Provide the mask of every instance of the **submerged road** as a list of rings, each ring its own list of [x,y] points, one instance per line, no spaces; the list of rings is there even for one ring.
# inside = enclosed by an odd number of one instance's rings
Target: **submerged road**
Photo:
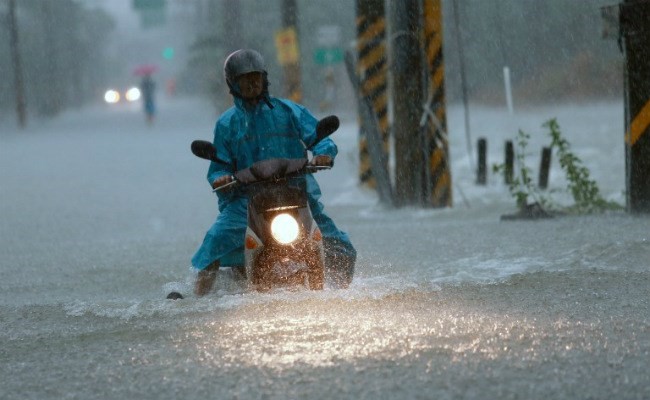
[[[482,189],[464,187],[471,209],[459,202],[453,209],[435,210],[408,209],[388,210],[377,204],[375,195],[356,187],[356,126],[353,118],[345,121],[336,137],[340,152],[335,169],[321,176],[327,212],[350,234],[360,253],[356,279],[349,290],[250,293],[230,284],[224,271],[218,291],[203,299],[164,300],[170,288],[189,293],[192,280],[189,259],[216,215],[216,207],[204,176],[207,165],[189,153],[191,139],[209,139],[215,115],[194,101],[163,104],[155,127],[148,129],[139,110],[90,110],[32,124],[26,133],[11,132],[0,135],[0,261],[2,302],[0,306],[0,399],[81,398],[203,399],[208,398],[435,399],[650,399],[650,263],[649,218],[621,213],[540,221],[500,222],[499,216],[514,210],[506,188],[495,185]],[[583,128],[592,132],[589,161],[611,158],[607,129]],[[577,108],[574,113],[601,115],[607,106]],[[458,183],[472,182],[461,167],[455,171]],[[500,114],[482,110],[487,121],[496,125]]]

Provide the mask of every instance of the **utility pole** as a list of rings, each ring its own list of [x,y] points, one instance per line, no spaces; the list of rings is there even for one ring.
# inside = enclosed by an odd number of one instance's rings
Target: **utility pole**
[[[9,0],[9,15],[10,41],[11,54],[13,62],[15,95],[16,103],[16,109],[19,127],[23,129],[26,125],[26,108],[23,73],[21,59],[21,54],[19,48],[19,39],[16,12],[16,0]]]
[[[282,0],[282,14],[283,32],[279,40],[281,46],[285,46],[289,53],[284,64],[284,76],[285,96],[295,102],[302,102],[300,59],[298,37],[297,7],[296,0]]]
[[[391,2],[392,9],[391,16],[391,35],[392,41],[390,45],[392,64],[394,115],[395,159],[396,166],[395,177],[395,194],[398,205],[421,205],[424,189],[422,174],[424,167],[424,143],[419,124],[423,111],[423,91],[424,85],[422,52],[420,44],[420,0],[400,0]]]
[[[650,213],[650,146],[650,62],[650,23],[650,0],[626,0],[620,7],[620,34],[624,43],[626,96],[625,102],[626,114],[626,186],[628,211],[636,213]]]

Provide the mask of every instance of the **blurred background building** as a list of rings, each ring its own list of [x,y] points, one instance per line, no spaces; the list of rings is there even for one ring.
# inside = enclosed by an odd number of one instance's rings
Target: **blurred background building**
[[[132,70],[141,64],[156,65],[156,78],[162,93],[177,95],[201,95],[213,102],[218,112],[229,103],[220,69],[225,56],[235,48],[250,47],[258,49],[268,60],[272,94],[282,95],[282,71],[277,61],[275,35],[282,27],[282,0],[0,0],[0,118],[12,117],[15,109],[14,69],[9,9],[13,1],[27,108],[32,115],[51,116],[69,108],[100,101],[103,91],[110,86],[125,86],[136,83]],[[503,67],[508,66],[511,72],[514,96],[518,104],[584,100],[621,97],[623,92],[622,58],[616,41],[603,41],[600,8],[612,2],[607,0],[461,0],[456,2],[460,23],[456,28],[450,11],[454,0],[444,0],[443,5],[447,102],[458,102],[460,97],[459,58],[455,38],[459,35],[463,45],[470,101],[493,105],[506,104],[503,89]],[[315,109],[325,104],[344,109],[354,108],[355,103],[340,55],[355,41],[355,2],[350,0],[296,0],[297,26],[304,103]],[[325,97],[332,96],[332,86],[337,98],[323,103]]]

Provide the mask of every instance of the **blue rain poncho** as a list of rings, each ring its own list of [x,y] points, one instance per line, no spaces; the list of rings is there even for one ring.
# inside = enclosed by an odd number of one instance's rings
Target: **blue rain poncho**
[[[258,161],[271,158],[299,158],[306,157],[306,149],[312,146],[316,138],[315,130],[318,120],[304,107],[288,100],[270,97],[266,98],[272,106],[261,100],[254,108],[247,105],[239,98],[234,99],[235,105],[222,114],[215,126],[213,143],[216,149],[218,158],[225,161],[226,165],[211,162],[207,176],[210,185],[218,178],[248,167]],[[202,270],[218,260],[221,266],[240,266],[244,264],[243,246],[247,223],[247,196],[240,190],[217,192],[219,213],[215,222],[206,234],[202,244],[192,259],[193,267]],[[337,228],[333,221],[323,212],[323,206],[320,202],[321,190],[315,179],[310,173],[305,176],[310,208],[324,239],[326,268],[343,260],[342,267],[352,273],[356,256],[356,252],[347,234]],[[326,138],[311,149],[313,155],[326,155],[334,159],[337,154],[337,147],[331,139]]]

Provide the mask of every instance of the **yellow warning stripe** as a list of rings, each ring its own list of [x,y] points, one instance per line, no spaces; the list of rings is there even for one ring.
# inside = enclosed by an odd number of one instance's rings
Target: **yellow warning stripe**
[[[433,92],[435,107],[434,111],[444,130],[446,125],[446,118],[444,86],[445,72],[443,60],[442,13],[442,0],[423,0],[424,18],[425,49],[429,73],[429,87]],[[430,205],[436,207],[451,206],[452,202],[451,177],[447,156],[448,148],[447,138],[440,134],[435,124],[429,123],[428,132],[432,141],[428,161],[431,189]]]
[[[388,104],[386,92],[384,91],[373,100],[373,107],[376,112],[379,113],[382,111],[386,111],[387,109],[387,104]],[[384,118],[382,117],[380,116],[380,118]]]
[[[383,72],[381,73],[377,73],[373,76],[371,76],[363,82],[363,91],[366,96],[372,93],[376,89],[382,85],[386,85],[386,75],[383,67],[382,70],[377,72]]]
[[[356,24],[358,28],[360,26],[365,22],[366,18],[364,15],[363,15],[359,15],[361,16],[357,16],[356,20]]]
[[[436,89],[440,88],[443,84],[444,78],[444,67],[442,64],[435,72],[433,76],[432,83],[432,87]]]
[[[443,108],[445,107],[441,107],[437,109],[435,113],[437,118],[443,126],[443,128],[446,124],[445,117],[446,119],[446,110]],[[444,102],[444,99],[442,99],[441,102]]]
[[[433,34],[437,36],[438,40],[442,41],[442,8],[439,0],[424,0],[424,30],[426,35],[429,35]]]
[[[442,6],[440,0],[425,0],[423,5],[424,9],[425,21],[425,27],[432,26],[438,30],[439,32],[442,25]]]
[[[358,40],[357,47],[360,51],[369,42],[376,39],[375,37],[379,35],[383,36],[385,31],[385,21],[382,17],[368,26],[362,33],[358,35]]]
[[[385,45],[378,45],[372,50],[367,54],[359,60],[360,62],[367,70],[376,65],[380,63],[385,57]],[[385,67],[380,69],[385,70]]]
[[[429,42],[427,45],[427,57],[429,61],[430,65],[434,63],[432,62],[441,51],[442,45],[442,41],[440,35],[435,35]]]
[[[650,125],[650,101],[648,101],[636,116],[632,122],[630,128],[630,130],[627,135],[626,140],[630,145],[634,145],[644,133],[646,133]]]
[[[432,171],[436,171],[440,165],[442,161],[442,152],[440,149],[436,149],[431,155],[430,160],[430,170]]]
[[[384,146],[387,150],[388,149],[387,136],[389,128],[389,123],[388,118],[382,118],[379,122],[379,126],[381,130],[383,141],[384,139]]]
[[[439,176],[436,186],[433,190],[433,200],[435,201],[435,205],[441,205],[440,203],[444,202],[444,204],[448,206],[451,205],[450,175],[447,171]],[[448,198],[444,200],[443,195],[446,194]]]

